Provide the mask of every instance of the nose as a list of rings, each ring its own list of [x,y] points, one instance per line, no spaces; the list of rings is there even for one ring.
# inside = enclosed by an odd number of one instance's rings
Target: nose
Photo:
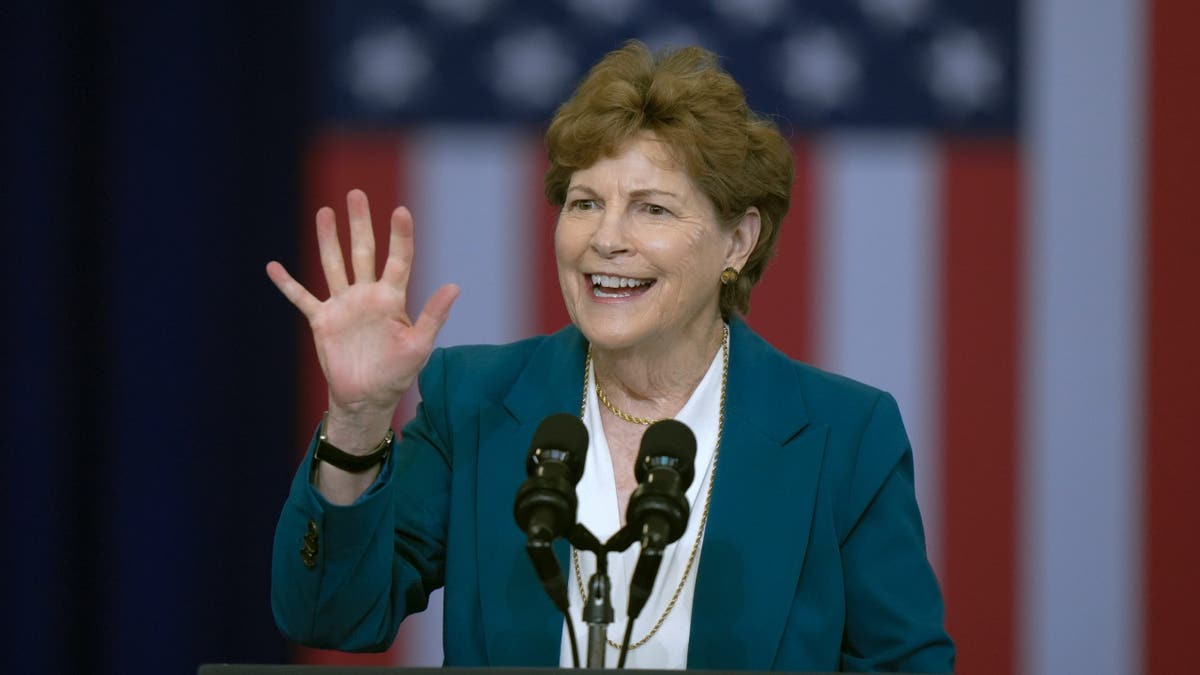
[[[592,234],[590,245],[599,255],[608,258],[629,252],[630,248],[627,238],[626,225],[626,219],[620,210],[612,209],[604,212]]]

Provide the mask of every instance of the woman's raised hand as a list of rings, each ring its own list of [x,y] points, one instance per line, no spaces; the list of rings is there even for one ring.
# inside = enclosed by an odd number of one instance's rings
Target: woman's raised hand
[[[279,262],[268,263],[266,273],[283,294],[306,316],[311,328],[318,358],[329,388],[330,422],[330,441],[336,444],[332,428],[337,424],[345,451],[366,450],[381,438],[401,397],[411,386],[432,351],[436,335],[443,326],[460,289],[451,283],[436,290],[414,323],[406,310],[408,284],[413,256],[413,223],[411,215],[403,206],[395,209],[391,216],[388,256],[382,273],[377,280],[375,243],[366,194],[354,189],[347,196],[353,283],[348,279],[333,210],[327,206],[317,211],[316,224],[321,263],[331,296],[321,302],[291,276]]]

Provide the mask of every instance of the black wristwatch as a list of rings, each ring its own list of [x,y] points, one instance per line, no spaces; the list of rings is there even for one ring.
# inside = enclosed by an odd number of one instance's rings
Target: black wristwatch
[[[342,470],[353,473],[363,473],[384,462],[388,458],[395,435],[393,430],[389,428],[383,440],[369,453],[365,455],[355,455],[344,452],[328,442],[326,435],[328,412],[326,411],[323,419],[314,454],[314,461],[322,461]]]

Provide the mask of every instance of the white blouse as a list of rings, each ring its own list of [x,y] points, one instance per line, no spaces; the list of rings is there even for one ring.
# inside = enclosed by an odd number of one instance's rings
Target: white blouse
[[[717,441],[724,353],[720,349],[701,382],[675,418],[692,429],[697,441],[694,480],[685,493],[691,510],[686,531],[679,540],[667,547],[650,598],[635,622],[630,642],[634,644],[643,638],[659,619],[679,584],[698,534]],[[621,522],[610,450],[604,435],[599,402],[594,389],[594,371],[587,385],[587,398],[583,420],[590,437],[584,473],[577,487],[579,520],[603,543],[618,530]],[[657,633],[644,645],[627,653],[626,668],[685,669],[687,664],[691,615],[700,555],[698,550],[696,558],[675,606]],[[625,632],[629,585],[641,546],[636,543],[622,553],[610,554],[608,570],[612,585],[613,623],[608,626],[608,638],[619,643]],[[587,626],[582,619],[583,602],[573,564],[565,573],[568,577],[570,612],[576,631],[581,667],[587,663]],[[584,588],[596,568],[594,553],[580,552],[578,557]],[[564,619],[560,656],[561,667],[573,667],[570,644]],[[604,665],[611,668],[617,665],[619,649],[608,645]]]

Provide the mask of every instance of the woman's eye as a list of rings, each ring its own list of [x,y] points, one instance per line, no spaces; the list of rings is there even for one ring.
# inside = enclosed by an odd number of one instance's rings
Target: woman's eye
[[[587,211],[594,210],[597,206],[596,201],[592,199],[579,199],[571,202],[570,206],[572,210]]]
[[[647,214],[654,216],[662,216],[671,213],[665,208],[656,204],[646,204],[644,208]]]

